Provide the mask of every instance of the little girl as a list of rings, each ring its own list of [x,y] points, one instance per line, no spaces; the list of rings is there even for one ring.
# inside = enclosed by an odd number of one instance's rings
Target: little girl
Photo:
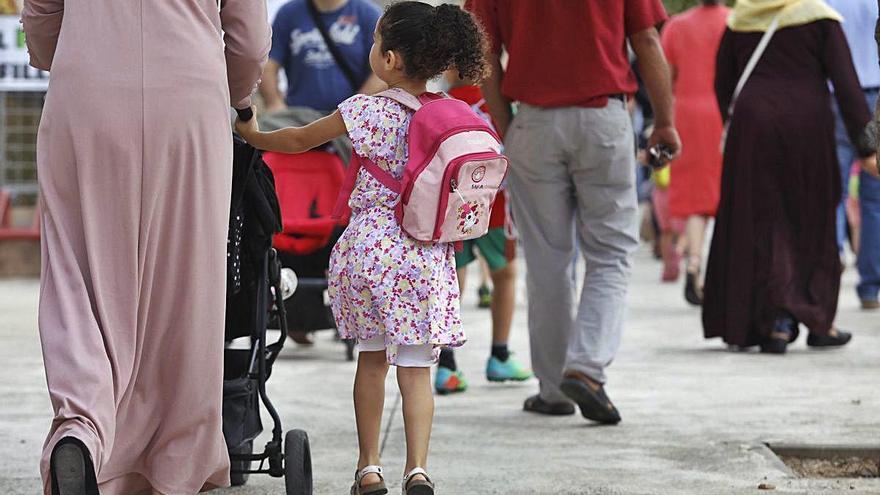
[[[393,210],[400,197],[362,169],[349,202],[353,213],[349,225],[332,252],[329,275],[331,304],[342,338],[357,338],[360,352],[354,386],[354,402],[360,452],[352,495],[377,495],[387,493],[379,456],[380,425],[384,404],[384,384],[389,364],[395,365],[403,402],[407,455],[402,493],[410,495],[433,495],[434,485],[425,470],[434,409],[429,368],[436,362],[441,346],[457,347],[465,342],[459,315],[459,299],[453,245],[418,242],[408,237],[398,226]],[[486,73],[485,38],[473,16],[452,5],[432,6],[423,2],[407,1],[391,5],[377,24],[369,60],[374,73],[393,90],[418,96],[426,92],[426,82],[448,69],[457,69],[463,78],[479,81]],[[256,148],[287,153],[304,152],[347,132],[356,154],[369,159],[399,179],[408,160],[407,131],[413,112],[390,98],[357,95],[341,103],[337,112],[304,127],[260,133],[255,119],[236,123],[236,130]]]

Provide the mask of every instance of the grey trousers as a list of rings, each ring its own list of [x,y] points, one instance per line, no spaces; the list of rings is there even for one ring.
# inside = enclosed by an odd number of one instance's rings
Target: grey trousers
[[[565,371],[579,371],[600,382],[605,383],[605,369],[613,360],[619,347],[625,315],[625,304],[632,254],[638,246],[637,203],[635,180],[634,140],[630,118],[623,102],[612,99],[605,108],[544,108],[522,105],[508,132],[505,152],[511,161],[509,183],[515,220],[522,240],[527,267],[528,311],[532,366],[540,382],[541,397],[548,401],[565,400],[558,386]],[[585,277],[578,307],[574,308],[576,285],[571,271],[579,250],[585,261]]]

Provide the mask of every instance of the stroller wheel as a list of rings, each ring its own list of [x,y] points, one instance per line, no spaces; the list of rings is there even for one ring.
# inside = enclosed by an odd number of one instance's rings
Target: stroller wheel
[[[292,430],[286,433],[284,445],[285,477],[286,495],[312,495],[313,487],[311,457],[309,440],[306,432],[302,430]]]
[[[230,478],[232,486],[241,486],[246,484],[250,474],[242,472],[250,469],[252,463],[248,461],[231,461]],[[252,441],[246,443],[237,449],[232,450],[229,454],[251,454],[253,450],[253,445]]]

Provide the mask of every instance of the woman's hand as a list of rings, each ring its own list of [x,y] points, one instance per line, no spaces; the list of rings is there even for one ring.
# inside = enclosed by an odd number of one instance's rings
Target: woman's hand
[[[247,121],[243,121],[239,118],[236,118],[235,125],[235,131],[245,140],[250,143],[253,137],[260,132],[257,120],[256,111],[256,107],[250,107],[254,115]]]
[[[870,175],[876,178],[880,178],[880,170],[878,170],[877,155],[875,154],[868,157],[862,158],[860,161],[860,165],[863,170]]]

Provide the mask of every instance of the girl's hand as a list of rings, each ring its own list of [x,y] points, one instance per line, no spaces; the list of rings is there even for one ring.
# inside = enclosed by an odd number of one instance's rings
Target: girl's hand
[[[880,170],[878,170],[877,155],[875,154],[868,157],[866,157],[860,160],[860,165],[863,170],[870,175],[876,178],[880,178]]]
[[[250,107],[253,112],[253,117],[244,123],[240,118],[236,118],[235,125],[235,131],[244,139],[249,142],[251,142],[252,137],[260,132],[257,120],[256,111],[256,107]]]

